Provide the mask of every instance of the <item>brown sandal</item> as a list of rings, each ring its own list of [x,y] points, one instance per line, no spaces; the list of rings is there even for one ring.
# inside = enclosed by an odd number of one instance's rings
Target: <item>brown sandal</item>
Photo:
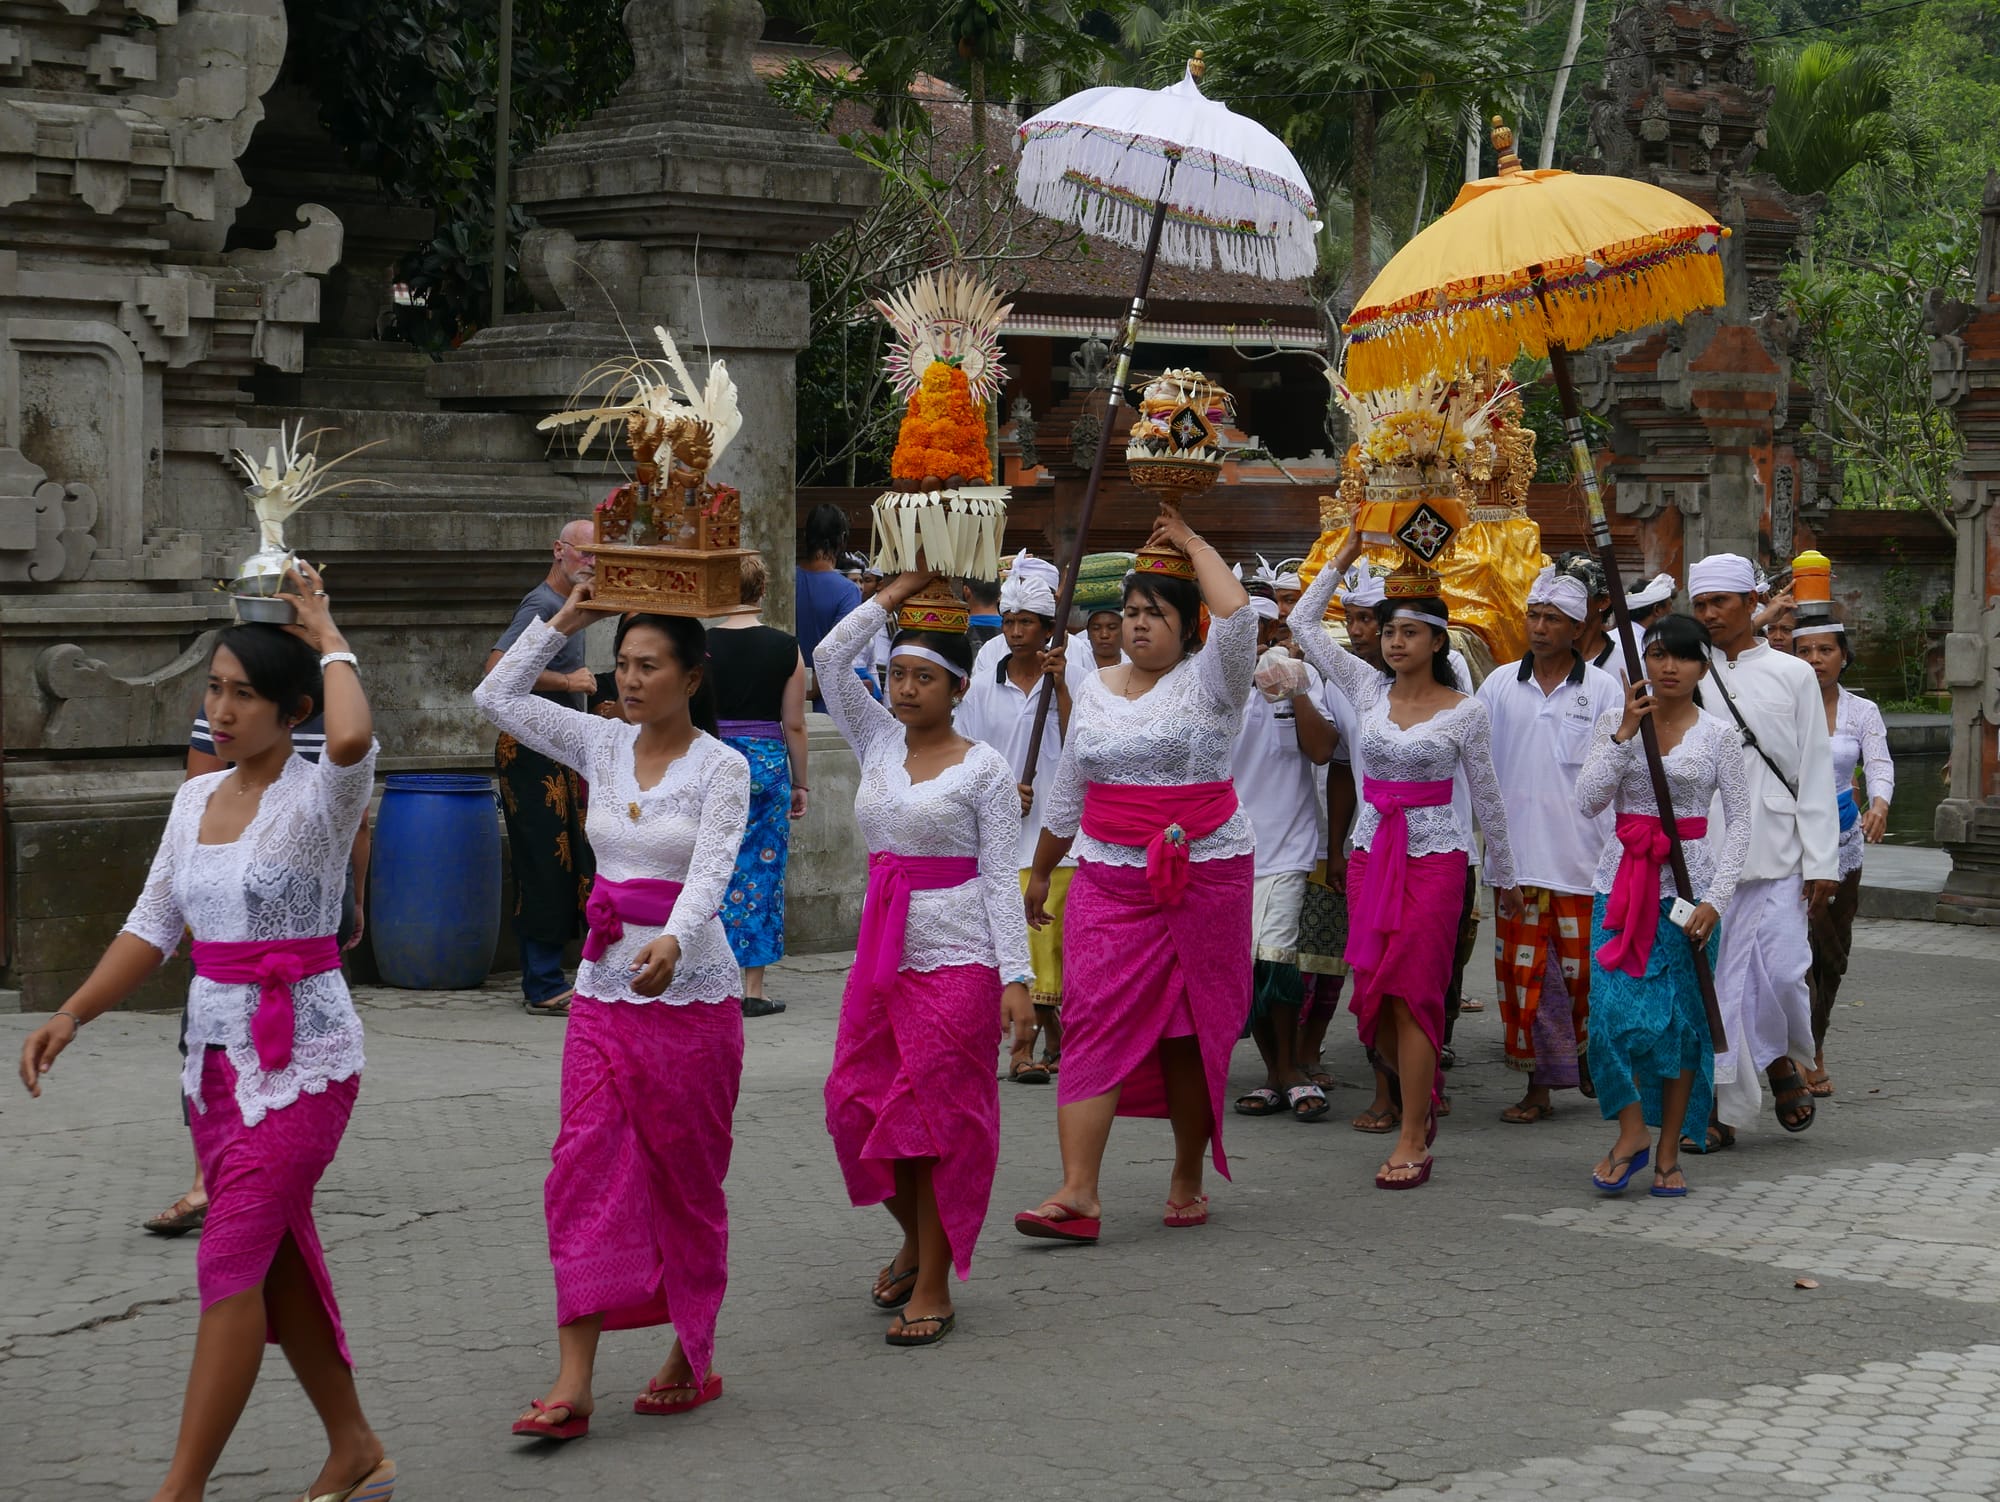
[[[1393,1110],[1377,1111],[1371,1109],[1363,1111],[1350,1122],[1355,1131],[1382,1136],[1399,1130],[1401,1123],[1401,1113]]]
[[[141,1227],[149,1233],[169,1238],[178,1237],[203,1226],[210,1202],[204,1198],[200,1204],[192,1203],[192,1194],[181,1196],[164,1212],[143,1222]]]

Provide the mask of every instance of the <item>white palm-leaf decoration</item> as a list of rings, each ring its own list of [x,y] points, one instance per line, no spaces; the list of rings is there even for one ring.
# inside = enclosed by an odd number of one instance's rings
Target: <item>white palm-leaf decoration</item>
[[[906,399],[919,388],[924,373],[935,360],[955,365],[965,374],[974,402],[985,407],[998,396],[1004,383],[1003,353],[998,334],[1013,309],[991,285],[969,274],[939,271],[924,275],[874,304],[896,336],[884,365],[897,392]]]
[[[327,461],[319,460],[316,443],[310,451],[303,447],[305,438],[315,438],[331,429],[304,430],[302,418],[290,429],[281,421],[277,445],[269,447],[261,464],[244,450],[232,450],[230,458],[249,482],[246,490],[259,524],[262,549],[285,551],[283,523],[302,506],[331,489],[348,484],[387,484],[380,479],[358,478],[330,481],[330,473],[338,466],[387,440],[376,440]]]
[[[697,384],[667,328],[657,325],[654,331],[662,346],[664,360],[641,357],[601,364],[586,374],[572,399],[574,406],[539,421],[537,431],[584,423],[578,443],[578,453],[586,453],[599,433],[610,427],[615,433],[637,415],[658,419],[665,437],[654,454],[636,454],[635,459],[657,461],[664,471],[672,457],[673,433],[681,422],[705,425],[710,435],[706,456],[698,467],[704,474],[743,427],[736,388],[723,360],[711,360],[705,384]]]

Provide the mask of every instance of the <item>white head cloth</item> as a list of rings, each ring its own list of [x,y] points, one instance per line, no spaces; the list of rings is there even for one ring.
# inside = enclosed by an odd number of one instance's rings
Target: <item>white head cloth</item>
[[[1385,585],[1382,578],[1365,569],[1351,570],[1349,575],[1335,591],[1336,595],[1345,606],[1368,608],[1381,603],[1386,597]]]
[[[1672,598],[1677,586],[1672,574],[1663,572],[1627,596],[1628,609],[1635,613],[1644,612]]]
[[[1260,583],[1275,591],[1287,590],[1296,592],[1302,590],[1297,572],[1278,572],[1260,553],[1258,557],[1258,566],[1251,576],[1252,582]]]
[[[1794,640],[1813,636],[1837,634],[1844,635],[1844,624],[1836,622],[1823,622],[1794,628]]]
[[[1276,601],[1262,596],[1250,596],[1249,607],[1252,613],[1264,620],[1276,621],[1280,615],[1280,609]]]
[[[1585,584],[1573,577],[1557,574],[1552,563],[1543,568],[1532,583],[1527,602],[1528,606],[1551,605],[1574,621],[1581,622],[1588,613],[1589,597]]]
[[[893,646],[891,657],[913,656],[935,664],[947,672],[954,680],[962,685],[969,679],[966,672],[941,654],[920,644],[911,642]]]
[[[1694,563],[1689,570],[1688,593],[1691,600],[1710,593],[1729,593],[1750,594],[1756,591],[1756,570],[1749,559],[1733,553],[1724,553],[1709,556]]]
[[[1024,549],[1014,558],[1000,592],[1000,613],[1005,614],[1024,611],[1052,619],[1056,609],[1055,588],[1060,576],[1052,564],[1030,556]]]

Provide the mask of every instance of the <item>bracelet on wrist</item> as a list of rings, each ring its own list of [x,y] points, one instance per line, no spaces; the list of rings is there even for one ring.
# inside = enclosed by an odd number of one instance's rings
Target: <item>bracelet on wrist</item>
[[[345,663],[358,674],[358,659],[352,651],[341,650],[323,653],[318,660],[322,670],[335,663]]]
[[[58,1009],[53,1015],[62,1017],[72,1022],[72,1037],[74,1038],[84,1024],[82,1019],[66,1009]]]

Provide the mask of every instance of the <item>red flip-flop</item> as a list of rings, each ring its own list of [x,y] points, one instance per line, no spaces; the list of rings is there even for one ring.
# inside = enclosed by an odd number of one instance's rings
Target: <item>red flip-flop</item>
[[[1101,1234],[1101,1217],[1086,1217],[1055,1200],[1045,1202],[1045,1207],[1061,1213],[1059,1218],[1036,1211],[1017,1214],[1014,1221],[1015,1229],[1024,1236],[1083,1244],[1096,1244]]]
[[[1190,1228],[1207,1224],[1209,1218],[1207,1194],[1203,1194],[1186,1203],[1177,1203],[1168,1198],[1163,1216],[1163,1224],[1170,1228]]]
[[[511,1426],[514,1435],[559,1441],[568,1441],[583,1437],[589,1431],[589,1415],[576,1415],[570,1405],[560,1402],[549,1404],[537,1399],[530,1402],[536,1416],[519,1419]],[[566,1416],[560,1422],[548,1417],[558,1410]]]
[[[711,1371],[698,1387],[689,1383],[657,1385],[649,1381],[648,1389],[635,1400],[632,1410],[637,1414],[651,1416],[669,1416],[691,1411],[718,1398],[723,1392],[723,1376]],[[686,1397],[671,1399],[664,1397],[669,1393],[691,1394]]]

